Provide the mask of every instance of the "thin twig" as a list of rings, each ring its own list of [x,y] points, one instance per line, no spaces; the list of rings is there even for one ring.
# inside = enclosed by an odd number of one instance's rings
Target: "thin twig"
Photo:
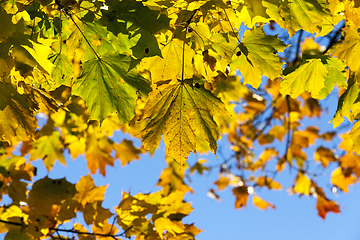
[[[338,42],[337,38],[338,38],[340,34],[341,36],[342,31],[341,29],[345,27],[345,22],[344,20],[341,26],[340,25],[340,30],[337,30],[333,37],[330,40],[329,44],[326,49],[322,52],[322,55],[325,55],[332,46]]]

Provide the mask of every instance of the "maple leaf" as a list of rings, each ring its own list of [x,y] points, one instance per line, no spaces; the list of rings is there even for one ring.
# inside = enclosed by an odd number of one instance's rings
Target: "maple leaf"
[[[229,184],[229,180],[228,178],[221,175],[219,179],[220,180],[215,181],[214,184],[215,184],[219,187],[218,188],[219,191],[225,189]]]
[[[39,215],[44,214],[45,216],[49,214],[53,204],[60,205],[63,200],[68,199],[74,196],[76,192],[75,185],[68,182],[65,178],[59,179],[52,179],[48,177],[39,180],[34,183],[31,190],[29,194],[28,203],[30,207],[34,208]]]
[[[87,203],[93,203],[98,201],[102,201],[104,198],[104,196],[107,186],[101,186],[97,187],[94,185],[94,181],[89,174],[89,175],[82,177],[76,185],[76,188],[77,192],[73,198],[73,199],[78,201],[84,208]]]
[[[94,128],[88,131],[90,133],[87,138],[86,142],[87,146],[86,151],[86,156],[88,168],[90,169],[91,173],[96,173],[97,169],[100,169],[100,172],[104,177],[106,173],[105,168],[107,164],[113,166],[114,158],[110,155],[112,150],[112,146],[113,144],[111,140],[101,134],[98,129]]]
[[[89,203],[88,201],[85,206],[83,210],[82,208],[83,215],[85,222],[87,225],[94,224],[97,226],[98,226],[104,222],[104,221],[112,216],[112,214],[109,210],[102,207],[102,201],[96,201],[98,202]]]
[[[275,209],[275,206],[265,201],[259,197],[255,196],[253,198],[253,204],[258,207],[258,208],[262,210],[266,209],[270,207],[274,209]]]
[[[63,149],[64,147],[60,139],[60,133],[55,131],[51,135],[47,136],[43,136],[38,139],[33,143],[33,147],[30,151],[30,160],[36,160],[40,158],[43,159],[45,167],[46,167],[48,171],[50,171],[54,164],[56,159],[60,161],[61,163],[65,165],[66,164],[65,159],[63,155]]]
[[[184,78],[187,79],[192,78],[194,74],[194,67],[192,63],[192,60],[195,54],[194,50],[187,44],[184,45],[183,42],[179,39],[174,38],[160,48],[162,55],[162,57],[157,56],[149,58],[144,58],[141,63],[141,68],[148,69],[151,73],[151,78],[153,83],[169,80],[178,79],[182,79],[182,72],[184,72]],[[184,59],[183,56],[183,51],[185,51]],[[183,66],[183,61],[184,63],[184,69]]]
[[[135,147],[134,146],[132,141],[124,139],[120,144],[115,144],[114,147],[115,151],[116,149],[116,153],[115,157],[120,159],[122,166],[124,166],[129,163],[133,160],[137,160],[140,159],[139,154],[143,153],[143,151]]]
[[[22,95],[18,93],[12,84],[0,82],[0,118],[2,119],[0,122],[0,139],[7,141],[11,144],[14,140],[16,143],[16,137],[24,140],[28,137],[32,138],[36,129],[37,125],[35,117],[35,111],[38,107],[37,103],[29,95],[25,94]]]
[[[350,133],[351,138],[353,142],[353,151],[357,153],[358,154],[360,154],[360,145],[359,141],[360,137],[360,121],[357,121],[353,126],[353,127]]]
[[[280,52],[285,49],[286,45],[276,37],[267,35],[263,31],[261,27],[257,27],[251,30],[247,30],[244,35],[242,42],[239,46],[239,51],[232,58],[230,65],[230,69],[239,69],[244,78],[244,84],[249,84],[255,88],[258,88],[262,82],[261,75],[265,75],[271,79],[274,79],[281,76],[283,61],[282,63],[277,55],[276,57],[276,52]]]
[[[333,124],[334,128],[340,125],[343,121],[343,116],[347,117],[349,121],[353,121],[354,117],[353,112],[360,109],[358,105],[354,104],[357,100],[360,90],[358,84],[355,82],[353,77],[352,77],[350,78],[349,79],[349,84],[346,90],[341,96],[338,101],[338,104],[336,112],[331,121]]]
[[[288,31],[292,36],[297,30],[302,29],[311,33],[316,33],[320,32],[323,21],[327,14],[320,3],[316,0],[295,0],[293,1],[288,1],[280,2],[279,11],[284,21],[283,25]],[[271,2],[270,0],[265,2]],[[269,16],[272,17],[272,15]]]
[[[246,206],[248,198],[248,188],[245,186],[241,186],[237,187],[232,190],[234,195],[236,196],[235,208],[239,208],[239,209],[243,207],[244,206]]]
[[[351,171],[345,171],[345,172],[339,167],[332,172],[331,180],[332,184],[333,184],[341,189],[342,191],[347,192],[348,192],[348,185],[353,184],[357,182],[357,179],[351,173]]]
[[[310,194],[311,180],[303,173],[299,172],[298,176],[297,176],[295,181],[296,183],[294,187],[293,186],[293,191],[298,193],[301,194],[309,195]]]
[[[62,85],[69,86],[71,86],[71,79],[74,73],[73,72],[72,66],[68,58],[64,54],[60,53],[56,54],[54,54],[49,56],[49,60],[53,63],[53,67],[51,72],[51,76],[54,81],[54,85],[50,88],[55,89]]]
[[[312,184],[315,189],[316,196],[317,200],[316,209],[318,209],[318,215],[324,219],[325,219],[326,213],[330,211],[335,213],[339,213],[340,211],[340,209],[337,203],[331,200],[327,199],[322,189],[318,187],[317,186],[313,181]]]
[[[115,54],[110,52],[105,54],[100,58],[90,59],[83,64],[83,71],[81,75],[74,83],[72,87],[72,94],[80,96],[84,99],[89,110],[90,119],[98,120],[101,122],[112,113],[116,113],[121,123],[129,123],[132,118],[135,114],[135,101],[137,97],[136,91],[139,90],[141,94],[146,94],[149,92],[150,88],[146,80],[137,74],[136,70],[133,69],[129,71],[129,67],[131,62],[131,58],[125,55]]]
[[[319,147],[318,147],[314,154],[314,157],[315,161],[320,161],[324,168],[326,168],[327,167],[329,162],[336,162],[337,160],[337,159],[334,154],[334,152],[327,148],[321,146]]]
[[[351,70],[355,72],[359,70],[360,68],[360,63],[355,56],[359,56],[360,52],[360,36],[357,30],[357,29],[352,26],[349,27],[345,27],[344,31],[346,35],[345,39],[343,43],[337,45],[334,54],[335,57],[336,55],[339,59],[344,60],[347,65],[350,69]]]
[[[186,83],[176,82],[171,84],[162,86],[150,93],[149,100],[145,106],[144,111],[143,119],[149,119],[147,124],[140,134],[143,140],[144,148],[149,149],[158,146],[163,134],[166,148],[167,156],[172,157],[182,163],[188,156],[190,152],[196,152],[196,137],[197,135],[206,140],[210,145],[212,152],[216,153],[216,142],[220,135],[217,125],[213,118],[215,114],[219,115],[226,114],[224,104],[209,91],[202,88],[196,88]]]

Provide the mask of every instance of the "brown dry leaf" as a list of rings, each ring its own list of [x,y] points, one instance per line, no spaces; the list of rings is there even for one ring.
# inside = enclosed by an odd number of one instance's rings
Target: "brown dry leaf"
[[[333,151],[327,148],[320,146],[322,147],[318,147],[314,154],[314,157],[315,161],[320,161],[323,167],[325,168],[327,167],[329,162],[333,162],[337,161],[337,159],[334,154]]]
[[[349,175],[345,175],[342,169],[340,167],[336,169],[332,172],[331,183],[338,187],[343,191],[346,192],[348,192],[348,185],[353,184],[358,180],[353,176],[351,171],[346,171],[349,172]]]
[[[256,205],[259,209],[263,210],[268,208],[269,207],[273,208],[274,210],[275,208],[275,206],[270,203],[267,202],[260,198],[256,196],[253,197],[253,203],[255,207]]]
[[[235,208],[241,209],[244,205],[245,207],[248,199],[248,190],[246,186],[241,186],[233,189],[233,195],[237,196],[236,197]]]

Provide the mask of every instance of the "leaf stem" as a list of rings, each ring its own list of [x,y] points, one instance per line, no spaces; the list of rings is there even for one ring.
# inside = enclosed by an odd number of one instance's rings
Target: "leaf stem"
[[[84,34],[81,30],[77,23],[75,21],[72,16],[67,9],[63,6],[62,6],[58,0],[55,0],[55,3],[59,6],[61,10],[63,10],[66,15],[69,16],[69,17],[80,32],[83,37],[97,58],[100,59],[100,58]]]

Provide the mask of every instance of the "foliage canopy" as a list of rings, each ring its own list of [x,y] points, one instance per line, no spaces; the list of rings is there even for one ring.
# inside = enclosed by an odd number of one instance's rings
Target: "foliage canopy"
[[[192,190],[184,179],[185,173],[198,174],[219,169],[219,179],[214,183],[217,189],[210,189],[209,193],[217,199],[216,192],[231,186],[235,199],[235,208],[247,206],[249,196],[255,190],[252,203],[261,209],[276,208],[255,194],[258,188],[281,190],[283,186],[274,179],[286,166],[295,170],[297,175],[289,192],[317,198],[316,208],[320,217],[324,218],[328,212],[340,212],[339,205],[328,198],[310,168],[318,161],[324,171],[332,164],[338,164],[330,179],[335,188],[344,192],[360,178],[360,124],[357,120],[360,112],[360,62],[357,58],[360,54],[360,10],[358,0],[297,0],[291,1],[255,0],[121,0],[98,1],[78,0],[0,0],[0,7],[0,200],[5,194],[12,200],[11,204],[0,206],[0,232],[7,232],[6,239],[63,239],[67,233],[75,234],[80,239],[93,239],[136,236],[136,239],[194,239],[201,231],[193,224],[185,224],[181,220],[193,210],[190,203],[183,202],[184,195]],[[119,158],[123,167],[147,152],[152,154],[164,138],[168,167],[162,171],[158,184],[163,189],[155,193],[133,195],[124,192],[122,200],[113,212],[102,207],[106,186],[95,186],[91,175],[83,176],[78,183],[71,183],[64,179],[52,179],[48,177],[32,182],[37,170],[31,164],[32,160],[42,159],[47,169],[51,170],[56,160],[65,165],[64,151],[69,152],[73,159],[84,154],[90,172],[106,175],[106,167]],[[224,135],[231,144],[232,156],[213,166],[202,160],[191,166],[186,162],[190,153],[216,152],[219,137]],[[318,102],[329,95],[339,93],[338,106],[332,121],[335,131],[325,132],[309,122],[327,110]],[[132,140],[114,141],[111,136],[116,129],[142,140],[142,147],[135,147]],[[60,224],[67,223],[81,212],[85,223],[92,226],[91,234],[78,222],[70,229],[59,228]],[[340,126],[346,117],[351,124],[351,131],[343,132]],[[329,143],[341,141],[338,149],[332,149]],[[285,34],[273,34],[281,28],[286,30]],[[38,118],[47,120],[38,128]]]

